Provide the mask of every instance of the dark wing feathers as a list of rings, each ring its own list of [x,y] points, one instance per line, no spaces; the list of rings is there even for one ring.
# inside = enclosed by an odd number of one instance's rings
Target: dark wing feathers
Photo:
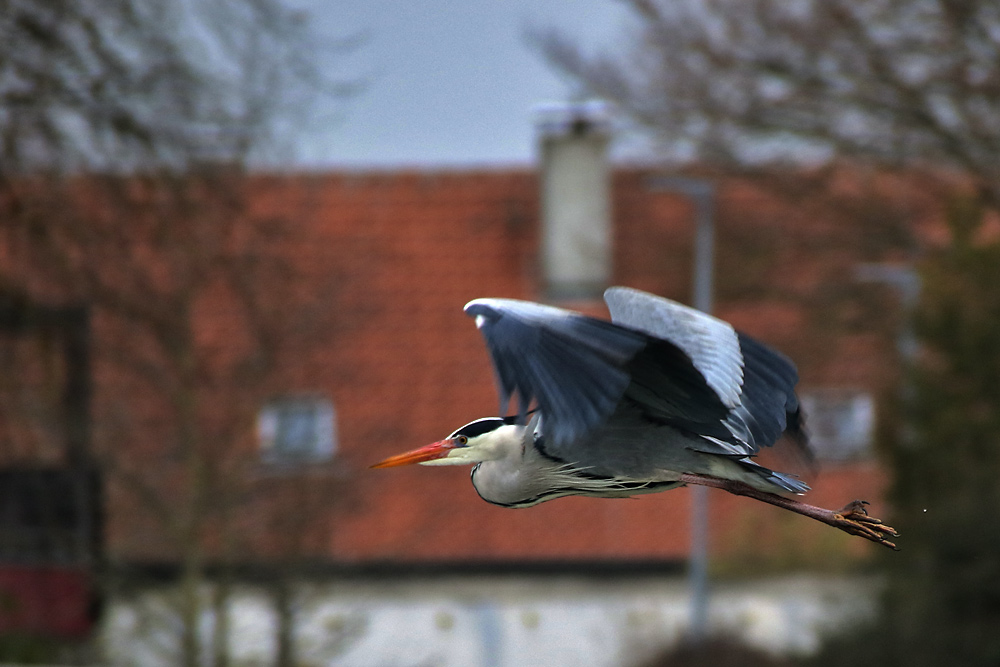
[[[707,384],[729,409],[738,405],[742,374],[742,361],[737,334],[728,323],[673,301],[631,288],[613,287],[605,291],[605,298],[613,323],[640,331],[660,341],[666,341],[683,352],[701,375],[699,382]]]
[[[669,425],[693,436],[691,448],[709,453],[740,457],[754,455],[761,447],[773,444],[786,429],[806,448],[794,389],[798,377],[794,365],[784,356],[722,322],[674,302],[623,287],[611,289],[608,298],[615,324],[542,304],[502,299],[477,299],[464,308],[474,318],[485,339],[498,379],[502,415],[512,397],[517,396],[521,423],[533,401],[543,416],[547,441],[556,446],[568,445],[607,421],[623,399],[634,405],[650,421]]]
[[[605,321],[587,317],[552,307],[514,300],[480,299],[468,303],[464,311],[474,317],[488,347],[499,382],[502,413],[513,396],[517,396],[520,414],[525,414],[533,400],[545,418],[544,426],[548,437],[556,443],[571,442],[605,420],[613,411],[630,381],[625,365],[646,343],[645,336]]]
[[[774,443],[786,428],[788,407],[798,404],[793,390],[798,378],[795,367],[787,358],[746,335],[739,333],[739,341],[744,360],[744,379],[741,403],[749,415],[748,426],[756,449]]]
[[[797,401],[793,390],[798,377],[794,365],[784,356],[734,329],[728,323],[673,301],[631,288],[613,287],[606,290],[605,297],[614,322],[640,330],[658,339],[671,342],[689,357],[700,375],[700,381],[712,389],[716,399],[725,405],[726,413],[719,417],[717,402],[702,398],[697,411],[685,415],[693,423],[687,429],[703,437],[695,447],[709,453],[729,455],[753,455],[762,447],[771,445],[780,437],[787,424],[793,424],[795,433],[804,438],[799,425]],[[645,404],[637,394],[638,402],[652,415],[663,415],[660,411]],[[685,423],[673,424],[684,429]]]
[[[797,376],[796,368],[786,357],[744,334],[737,332],[743,364],[743,376],[738,404],[727,412],[715,425],[721,426],[722,430],[710,424],[704,424],[701,431],[697,431],[703,438],[694,448],[703,452],[723,455],[752,456],[763,447],[774,445],[791,422],[798,445],[807,453],[807,448],[799,419],[798,402],[794,392]]]
[[[629,362],[628,370],[632,380],[624,395],[641,407],[642,411],[648,418],[670,424],[683,430],[724,437],[730,434],[722,423],[729,411],[718,396],[706,383],[704,377],[694,366],[690,358],[676,346],[665,341],[651,339],[647,346]]]

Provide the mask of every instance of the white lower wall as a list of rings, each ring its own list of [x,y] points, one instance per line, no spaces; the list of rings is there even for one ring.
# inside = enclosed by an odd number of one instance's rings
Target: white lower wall
[[[299,587],[296,619],[299,656],[304,665],[396,666],[513,667],[536,665],[577,667],[630,665],[655,650],[679,641],[687,632],[689,601],[682,578],[598,581],[580,578],[497,578],[480,577],[415,581],[306,583]],[[878,585],[874,579],[801,576],[715,584],[710,605],[710,630],[741,638],[748,643],[775,653],[807,655],[817,650],[824,636],[874,616]],[[117,665],[168,666],[176,663],[178,621],[171,608],[169,594],[161,589],[111,600],[102,634],[110,663]],[[269,665],[275,653],[275,615],[264,590],[242,585],[232,597],[230,646],[234,666]],[[211,636],[213,619],[207,613],[202,627],[206,637]]]

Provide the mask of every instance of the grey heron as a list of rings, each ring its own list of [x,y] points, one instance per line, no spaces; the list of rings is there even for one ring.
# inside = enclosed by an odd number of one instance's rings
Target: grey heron
[[[492,361],[504,416],[513,397],[519,407],[513,416],[487,417],[467,423],[439,442],[383,460],[371,467],[382,468],[417,463],[425,465],[473,464],[472,482],[479,495],[489,503],[518,508],[569,495],[624,497],[692,485],[713,487],[775,505],[894,549],[895,530],[867,513],[864,501],[853,501],[841,510],[827,510],[794,499],[810,487],[795,476],[766,468],[753,459],[762,447],[772,446],[784,433],[806,451],[808,446],[795,389],[797,370],[790,360],[723,321],[673,301],[630,288],[613,287],[604,292],[611,322],[539,303],[508,299],[476,299],[464,306],[484,338]]]

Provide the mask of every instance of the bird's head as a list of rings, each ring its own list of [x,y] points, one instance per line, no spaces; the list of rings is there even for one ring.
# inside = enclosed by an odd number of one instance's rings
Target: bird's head
[[[370,467],[375,468],[385,468],[417,463],[425,465],[454,465],[471,464],[503,458],[516,449],[520,451],[524,426],[513,424],[503,418],[483,418],[464,425],[442,440],[408,452],[390,457]]]

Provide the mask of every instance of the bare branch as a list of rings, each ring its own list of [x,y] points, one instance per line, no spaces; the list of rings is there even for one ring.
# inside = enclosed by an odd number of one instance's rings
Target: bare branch
[[[985,0],[967,2],[884,0],[859,4],[848,0],[804,0],[792,3],[776,0],[625,0],[638,24],[630,50],[605,54],[586,54],[556,32],[533,35],[549,60],[595,95],[610,99],[660,143],[666,159],[695,160],[726,166],[768,163],[814,164],[842,157],[891,165],[931,165],[967,173],[988,192],[995,206],[1000,200],[1000,30],[1000,9]]]

